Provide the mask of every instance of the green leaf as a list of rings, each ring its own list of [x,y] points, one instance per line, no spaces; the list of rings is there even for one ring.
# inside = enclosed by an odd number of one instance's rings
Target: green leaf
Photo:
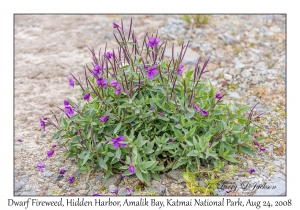
[[[150,180],[150,174],[148,173],[142,173],[143,178],[146,183],[146,184],[150,186],[151,185]]]
[[[83,166],[89,158],[90,156],[90,152],[86,152],[86,154],[83,159],[82,165],[80,166]]]
[[[80,172],[85,172],[89,171],[89,167],[85,166],[84,166],[80,168],[79,171]]]
[[[195,150],[190,151],[187,155],[188,156],[196,156],[194,157],[198,156],[198,152]]]
[[[155,180],[160,181],[160,176],[156,173],[151,173],[152,176]]]
[[[185,123],[184,127],[186,127],[186,128],[191,126],[197,123],[196,121],[189,121]]]
[[[63,130],[61,130],[57,131],[52,137],[51,140],[55,139],[59,137],[62,131]]]
[[[125,119],[125,123],[130,123],[136,119],[137,118],[136,114],[135,116],[127,116]]]
[[[222,156],[224,152],[224,146],[223,142],[220,142],[220,147],[219,154]]]
[[[193,128],[189,130],[188,134],[185,136],[190,137],[194,134],[195,130],[196,132],[196,127],[193,127]]]
[[[142,181],[144,181],[142,174],[139,169],[136,169],[136,176]]]
[[[157,162],[158,161],[147,161],[142,163],[141,164],[140,169],[145,170],[149,168],[152,168],[156,166]]]
[[[188,112],[187,110],[186,116],[188,120],[189,119],[191,118],[195,115],[195,111],[192,109],[191,108],[187,108]]]
[[[150,154],[154,152],[155,151],[151,148],[147,147],[147,149],[146,147],[144,151],[145,153],[146,154]]]
[[[113,157],[115,155],[111,152],[108,152],[107,155],[109,157]]]
[[[240,110],[240,112],[245,112],[251,110],[251,107],[249,107],[245,106],[247,107],[242,107],[238,110]]]
[[[123,172],[123,176],[128,176],[132,174],[132,173],[127,170]]]
[[[158,116],[158,119],[161,119],[165,121],[170,121],[170,119],[164,116]]]
[[[98,160],[98,162],[100,166],[101,167],[106,170],[108,170],[107,165],[102,158],[99,157]]]
[[[235,163],[239,163],[239,161],[238,161],[232,157],[230,156],[222,156],[225,160]]]
[[[120,123],[115,127],[114,132],[114,134],[118,134],[117,133],[121,127],[122,123]]]
[[[163,147],[164,150],[168,150],[175,149],[175,145],[171,143],[172,144],[169,144]]]
[[[187,161],[187,158],[181,158],[173,165],[172,170],[176,169],[182,165],[187,163],[188,159]]]
[[[256,155],[251,149],[251,148],[244,146],[242,146],[240,147],[243,152],[251,156],[257,157],[256,156]]]
[[[266,138],[264,137],[259,137],[254,140],[256,141],[260,141]]]

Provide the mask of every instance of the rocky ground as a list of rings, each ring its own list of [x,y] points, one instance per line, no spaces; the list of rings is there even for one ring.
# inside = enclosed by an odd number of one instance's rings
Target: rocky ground
[[[190,48],[187,53],[184,61],[187,66],[195,63],[201,55],[202,61],[210,55],[209,71],[204,78],[211,80],[214,86],[229,94],[229,99],[238,103],[242,103],[252,106],[257,103],[256,113],[265,112],[260,121],[263,128],[259,134],[267,138],[260,143],[266,148],[265,152],[257,152],[257,159],[246,156],[239,157],[241,162],[238,169],[229,181],[239,187],[228,194],[224,189],[216,189],[217,195],[285,195],[286,165],[285,157],[286,133],[285,109],[286,97],[286,17],[282,15],[210,15],[208,23],[200,26],[183,21],[179,15],[134,15],[128,16],[110,15],[15,15],[15,104],[14,191],[15,195],[92,195],[96,193],[103,195],[116,195],[111,191],[118,189],[118,195],[126,195],[126,187],[130,187],[135,195],[139,194],[148,195],[191,195],[186,187],[180,170],[175,170],[161,176],[161,181],[152,181],[152,185],[139,192],[134,187],[140,183],[135,176],[123,178],[118,174],[113,175],[110,179],[104,182],[104,174],[100,172],[92,174],[87,180],[87,174],[79,174],[76,169],[74,160],[66,159],[60,156],[62,152],[59,148],[55,148],[55,155],[49,159],[45,153],[56,143],[50,141],[52,130],[48,129],[46,134],[42,132],[39,123],[39,116],[50,116],[50,110],[59,115],[58,106],[63,106],[63,101],[66,97],[75,98],[78,88],[73,89],[68,86],[67,77],[70,71],[76,75],[82,75],[83,65],[91,61],[90,56],[86,46],[103,49],[107,41],[109,48],[114,48],[112,22],[119,22],[122,16],[125,24],[128,25],[132,16],[134,29],[140,39],[146,31],[153,33],[158,29],[161,39],[168,42],[170,47],[172,42],[179,46],[182,42],[190,41]],[[276,185],[275,190],[249,188],[244,190],[240,187],[243,183]],[[40,161],[45,164],[45,172],[37,171],[36,164]],[[69,176],[75,177],[75,182],[70,185],[68,181]],[[60,167],[68,171],[63,175],[58,174]],[[248,173],[249,168],[255,168],[255,173]],[[203,180],[198,180],[199,185],[204,185]]]

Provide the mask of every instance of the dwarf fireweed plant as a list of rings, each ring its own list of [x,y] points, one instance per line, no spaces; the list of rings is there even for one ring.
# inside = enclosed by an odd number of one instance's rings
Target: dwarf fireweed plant
[[[114,37],[118,45],[117,49],[109,49],[105,46],[104,53],[100,48],[99,53],[89,48],[92,55],[92,65],[85,65],[84,70],[85,78],[81,79],[71,74],[66,80],[71,88],[80,87],[81,91],[76,102],[69,99],[62,99],[61,108],[62,114],[60,118],[53,114],[52,118],[40,118],[40,124],[44,130],[47,125],[52,125],[57,129],[52,138],[56,139],[59,146],[66,149],[65,155],[70,158],[76,158],[78,166],[81,172],[88,172],[102,170],[106,173],[106,179],[117,170],[123,177],[135,173],[140,180],[150,184],[150,177],[159,180],[159,173],[182,167],[190,171],[197,171],[203,162],[226,160],[232,162],[238,162],[234,155],[243,152],[254,156],[252,136],[256,128],[253,115],[255,107],[236,106],[225,102],[226,93],[216,92],[212,84],[201,79],[209,60],[208,57],[200,67],[200,58],[193,69],[185,69],[183,59],[189,44],[182,44],[180,53],[176,55],[172,45],[172,58],[166,60],[164,56],[167,43],[162,41],[158,36],[158,31],[153,35],[146,33],[142,42],[138,42],[131,21],[129,31],[125,33],[122,20],[120,25],[116,23],[111,24],[115,31]],[[254,140],[259,141],[260,137]],[[250,114],[245,113],[250,110]]]

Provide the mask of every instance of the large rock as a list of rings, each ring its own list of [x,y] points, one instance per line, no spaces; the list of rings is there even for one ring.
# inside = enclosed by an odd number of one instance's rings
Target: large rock
[[[121,177],[120,174],[115,174],[113,175],[106,181],[104,187],[105,185],[106,189],[109,189],[109,186],[112,185],[118,186],[119,185],[121,181]]]
[[[167,176],[168,177],[174,180],[179,181],[177,180],[182,179],[182,172],[178,170],[173,170],[171,171],[166,174]]]
[[[20,183],[16,182],[15,181],[14,190],[15,192],[19,191],[24,185]]]
[[[281,196],[285,196],[286,194],[286,182],[280,179],[276,176],[274,176],[270,183],[267,183],[266,186],[270,186],[270,189],[258,189],[254,195],[261,195],[272,196],[276,196],[280,195]],[[277,188],[273,189],[272,188],[273,186]]]
[[[160,196],[164,195],[166,190],[166,185],[162,185],[160,182],[156,181],[152,181],[152,185],[149,187],[147,189],[150,194],[154,194]]]
[[[123,187],[119,189],[118,194],[118,195],[122,196],[126,196],[127,194],[126,187]]]
[[[190,48],[188,48],[184,57],[183,62],[183,63],[193,65],[198,62],[199,57],[200,59],[200,54]],[[174,54],[175,60],[177,57],[177,53],[179,57],[179,53],[180,55],[181,46],[176,46],[178,47],[174,47]],[[167,48],[164,55],[171,58],[172,56],[172,48],[169,48],[168,50]]]
[[[25,183],[27,183],[28,182],[30,177],[31,177],[32,174],[28,174],[28,175],[20,177],[18,177],[20,181],[21,181]]]

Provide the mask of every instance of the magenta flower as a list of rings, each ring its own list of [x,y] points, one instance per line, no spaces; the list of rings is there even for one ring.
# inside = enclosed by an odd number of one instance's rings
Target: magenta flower
[[[157,47],[157,46],[160,41],[160,39],[159,38],[155,38],[151,36],[152,37],[149,37],[148,47],[149,46],[153,48]]]
[[[48,152],[47,150],[47,155],[48,157],[52,157],[54,153],[54,150],[49,150]]]
[[[260,152],[264,152],[265,150],[265,148],[263,147],[261,147],[259,148]]]
[[[259,143],[257,141],[253,141],[253,143],[255,146],[259,146]]]
[[[164,116],[164,114],[160,112],[159,114],[160,116]]]
[[[111,59],[113,55],[113,53],[109,51],[105,53],[106,58]]]
[[[83,97],[84,100],[89,100],[90,98],[90,93],[86,93]]]
[[[100,74],[100,73],[103,69],[104,68],[100,65],[96,64],[94,67],[94,69],[93,74],[96,75]]]
[[[54,148],[58,146],[55,144],[51,146],[53,147],[51,148]]]
[[[154,107],[150,107],[150,110],[154,110],[155,108]]]
[[[107,81],[103,78],[97,78],[96,82],[100,88],[106,88],[107,86]]]
[[[229,189],[225,189],[226,193],[229,193],[233,191]]]
[[[42,119],[41,117],[40,120],[40,126],[43,127],[44,132],[45,130],[46,124],[45,123]]]
[[[251,168],[247,171],[250,173],[254,173],[255,171],[255,169]]]
[[[116,138],[113,138],[112,141],[114,145],[115,150],[116,148],[125,146],[128,144],[122,143],[124,140],[125,139],[124,136],[120,136]]]
[[[120,84],[116,81],[118,80],[113,80],[110,82],[110,86],[115,87],[113,86],[117,86],[117,84]]]
[[[131,188],[130,187],[126,187],[126,191],[127,195],[131,195]]]
[[[117,23],[113,22],[113,28],[118,28],[119,26]]]
[[[72,117],[74,114],[74,112],[71,106],[67,107],[65,107],[64,113]]]
[[[153,65],[149,70],[148,68],[147,75],[151,81],[153,79],[155,75],[159,73],[158,70],[157,70],[155,65]]]
[[[169,138],[168,142],[174,142],[174,139],[173,138]]]
[[[203,108],[201,111],[201,115],[203,116],[207,116],[208,114],[209,113],[205,110]]]
[[[110,82],[110,86],[113,86],[111,87],[116,86],[116,90],[115,94],[118,95],[120,94],[121,90],[120,84],[115,80],[113,80]]]
[[[115,189],[111,191],[111,193],[116,194],[118,193],[118,189]]]
[[[120,94],[121,90],[120,84],[117,84],[117,86],[115,94],[118,95]]]
[[[181,76],[182,76],[182,70],[184,66],[185,65],[180,64],[180,65],[177,70],[178,71],[178,75]]]
[[[69,101],[68,100],[64,100],[64,105],[65,107],[69,106]]]
[[[254,138],[258,138],[257,134],[256,136],[255,134]]]
[[[65,108],[64,113],[72,117],[74,115],[74,111],[71,105],[70,106],[68,100],[64,100],[64,104]]]
[[[222,94],[219,92],[217,92],[215,96],[217,99],[221,99],[222,98]]]
[[[201,110],[195,103],[194,105],[194,109],[197,111],[201,111]]]
[[[100,120],[102,122],[106,122],[107,121],[109,116],[107,115],[105,115],[101,117]]]
[[[74,183],[75,179],[74,177],[69,177],[68,180],[70,184]]]
[[[91,196],[103,196],[101,194],[97,193],[96,193]]]
[[[45,170],[44,166],[45,168],[45,166],[43,162],[38,162],[37,165],[38,170],[42,172],[46,171]]]
[[[131,164],[133,163],[131,163],[128,169],[130,171],[128,172],[135,173],[135,169],[133,165]]]
[[[18,142],[22,142],[24,141],[20,138],[19,137]]]
[[[67,77],[69,82],[69,86],[73,87],[74,89],[74,82],[71,78]]]
[[[63,174],[68,170],[62,169],[60,169],[59,172],[59,174]]]

